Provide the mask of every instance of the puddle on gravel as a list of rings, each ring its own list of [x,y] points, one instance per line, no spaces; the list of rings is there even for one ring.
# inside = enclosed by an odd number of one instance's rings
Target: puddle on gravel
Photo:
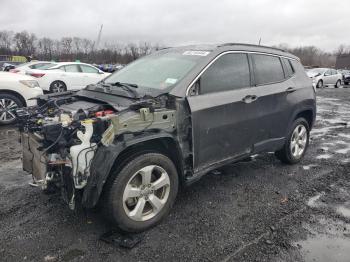
[[[317,207],[320,205],[316,203],[324,194],[323,192],[319,194],[310,198],[307,203],[308,206],[311,207]]]
[[[335,261],[340,262],[349,262],[350,256],[350,240],[345,238],[337,237],[322,236],[318,236],[298,243],[302,247],[301,252],[306,262],[310,261],[325,262]]]
[[[321,154],[323,155],[319,155],[315,158],[318,159],[328,159],[332,158],[332,155],[330,154]]]
[[[342,262],[350,262],[350,240],[349,236],[350,228],[349,224],[342,221],[323,218],[319,218],[316,224],[305,225],[307,230],[312,234],[308,239],[300,241],[295,244],[300,248],[300,252],[306,262],[312,261],[323,262],[329,262],[333,261]]]
[[[350,218],[350,209],[344,206],[340,206],[336,209],[337,213],[338,213],[343,216],[347,218]]]

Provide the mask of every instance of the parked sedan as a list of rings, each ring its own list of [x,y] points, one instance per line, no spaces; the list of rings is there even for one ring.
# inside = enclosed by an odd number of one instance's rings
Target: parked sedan
[[[307,75],[311,78],[313,82],[313,86],[317,88],[321,88],[325,86],[330,86],[332,85],[336,87],[334,88],[338,88],[341,86],[342,78],[342,74],[338,72],[338,71],[334,69],[324,68],[315,68],[307,71]]]
[[[31,100],[31,99],[43,94],[43,92],[36,80],[29,76],[10,73],[8,72],[0,72],[0,125],[13,123],[16,119],[14,112],[14,110],[21,107],[32,106],[36,105],[36,100]]]
[[[42,69],[47,69],[56,65],[57,64],[53,62],[43,61],[30,61],[32,62],[25,63],[18,66],[15,66],[17,67],[9,71],[13,73],[26,74],[27,71],[33,69],[39,69],[44,70]]]
[[[63,92],[69,90],[77,89],[81,89],[85,87],[90,84],[95,84],[111,74],[110,73],[106,73],[91,65],[83,63],[71,62],[61,62],[56,65],[45,70],[41,69],[36,69],[27,71],[27,74],[32,76],[36,78],[39,83],[40,87],[44,90],[52,92]]]

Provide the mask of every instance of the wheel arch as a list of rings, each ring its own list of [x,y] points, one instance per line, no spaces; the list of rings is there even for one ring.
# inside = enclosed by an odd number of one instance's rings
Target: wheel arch
[[[310,130],[311,130],[314,124],[315,120],[315,111],[310,108],[306,108],[302,110],[297,112],[296,113],[293,119],[293,123],[296,119],[300,118],[303,118],[308,122]]]
[[[15,96],[22,102],[24,107],[28,106],[27,105],[25,98],[19,93],[15,91],[8,89],[1,89],[0,92],[0,94],[10,94]]]
[[[97,151],[91,165],[91,174],[88,180],[88,182],[84,190],[82,202],[83,206],[90,208],[96,206],[106,186],[113,178],[113,170],[117,169],[124,166],[124,164],[130,157],[147,152],[159,152],[169,157],[173,161],[178,173],[180,185],[184,182],[182,155],[179,144],[172,135],[165,133],[157,133],[132,139],[128,141],[119,142],[108,147],[100,147]]]

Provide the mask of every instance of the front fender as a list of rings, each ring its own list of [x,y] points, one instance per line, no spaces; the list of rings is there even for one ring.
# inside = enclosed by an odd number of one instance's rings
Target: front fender
[[[108,147],[102,146],[98,148],[93,159],[91,164],[90,175],[88,179],[86,187],[84,189],[82,201],[83,206],[89,208],[93,208],[97,204],[109,175],[114,164],[120,154],[125,150],[131,146],[136,145],[136,144],[161,138],[168,138],[175,139],[171,134],[164,132],[157,132],[155,133],[145,133],[139,136],[130,138],[129,140],[120,141],[116,141]]]

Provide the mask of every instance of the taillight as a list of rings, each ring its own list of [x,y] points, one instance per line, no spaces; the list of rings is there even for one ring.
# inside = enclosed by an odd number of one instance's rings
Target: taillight
[[[10,72],[13,73],[17,73],[21,71],[17,69],[10,69],[9,73]]]
[[[46,74],[42,73],[31,73],[28,75],[34,76],[32,77],[40,78],[44,76]]]

